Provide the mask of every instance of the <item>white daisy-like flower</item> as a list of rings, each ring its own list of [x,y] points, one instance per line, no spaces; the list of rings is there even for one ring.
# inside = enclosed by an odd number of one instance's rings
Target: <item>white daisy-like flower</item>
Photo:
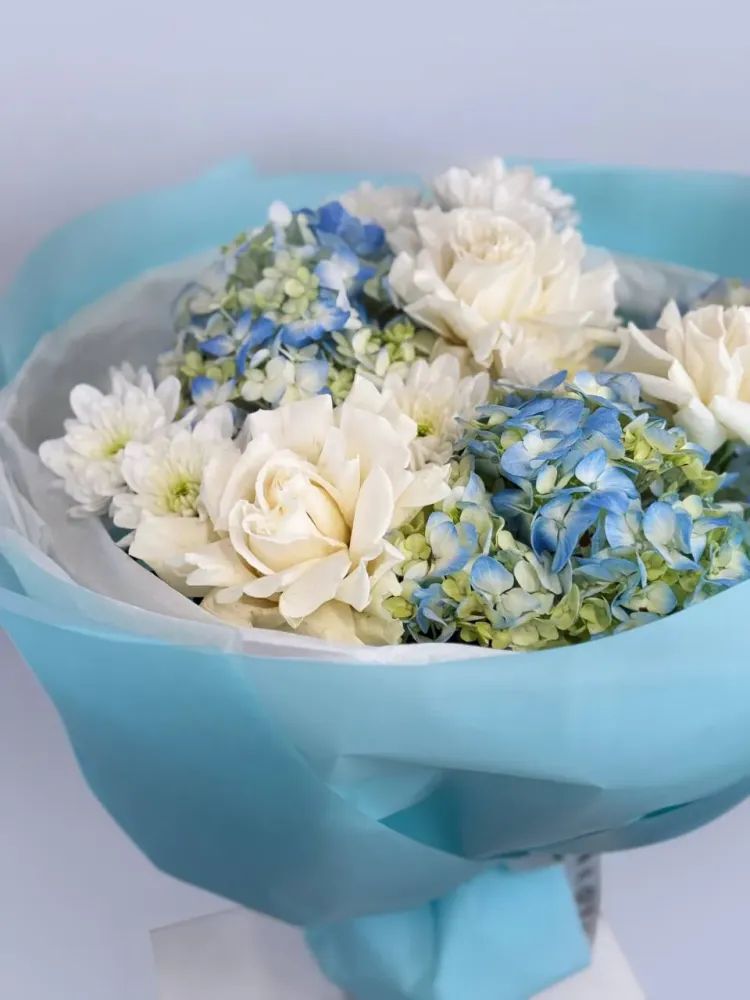
[[[574,198],[554,187],[549,177],[536,174],[531,167],[507,167],[501,158],[493,158],[483,163],[474,171],[465,168],[453,167],[433,180],[432,186],[438,205],[445,210],[461,208],[485,208],[501,214],[513,213],[520,205],[530,204],[540,207],[549,212],[558,227],[575,225]]]
[[[394,252],[416,248],[416,231],[414,219],[414,210],[423,204],[423,194],[416,188],[382,186],[378,188],[369,182],[364,182],[356,188],[340,196],[339,201],[349,213],[367,222],[374,222],[385,230],[387,242]]]
[[[335,410],[329,396],[319,396],[268,411],[258,411],[248,418],[247,446],[211,460],[204,472],[201,498],[217,540],[186,552],[184,561],[194,566],[186,584],[210,592],[209,606],[241,604],[228,613],[234,620],[272,617],[268,602],[276,606],[287,626],[338,641],[373,641],[376,632],[382,642],[390,642],[401,626],[375,608],[402,553],[386,540],[389,532],[413,516],[414,511],[447,496],[448,467],[436,466],[413,472],[405,422],[396,428],[386,418],[347,402]]]
[[[384,415],[394,427],[406,416],[411,423],[407,425],[412,467],[419,470],[433,464],[441,465],[450,461],[454,443],[461,434],[462,420],[470,419],[478,406],[487,401],[490,384],[489,373],[483,372],[473,375],[462,375],[460,360],[452,354],[444,354],[429,362],[419,359],[409,369],[406,375],[393,372],[386,375],[380,392],[368,379],[357,376],[347,400],[362,408]]]
[[[589,356],[599,344],[613,341],[616,271],[611,262],[587,271],[584,266],[585,248],[579,233],[570,228],[557,231],[548,212],[533,205],[516,206],[512,217],[486,208],[463,208],[444,212],[438,208],[414,212],[421,246],[417,254],[400,253],[391,267],[390,284],[406,312],[416,321],[436,331],[450,343],[467,348],[479,366],[532,383],[562,368],[573,370],[589,361]]]
[[[42,443],[39,452],[42,462],[63,480],[65,490],[78,504],[71,512],[77,515],[106,513],[114,497],[126,489],[122,468],[124,450],[130,442],[149,442],[164,431],[175,419],[180,403],[180,384],[177,378],[169,377],[155,386],[151,375],[144,369],[136,372],[128,365],[110,372],[111,388],[107,394],[92,386],[83,384],[77,386],[71,391],[70,402],[74,417],[66,420],[64,437]]]
[[[725,308],[715,305],[705,306],[682,315],[673,301],[665,307],[655,330],[645,332],[632,325],[620,331],[621,347],[609,366],[610,370],[633,372],[639,379],[645,396],[668,409],[674,422],[683,427],[692,440],[713,452],[728,440],[738,440],[750,445],[750,306],[736,306]]]
[[[112,518],[116,526],[132,530],[137,529],[145,512],[161,517],[206,518],[200,499],[204,471],[210,460],[223,452],[233,452],[231,441],[235,430],[232,406],[225,405],[214,409],[192,426],[185,422],[174,425],[163,434],[148,442],[132,441],[124,449],[121,468],[127,491],[117,495],[112,501]]]

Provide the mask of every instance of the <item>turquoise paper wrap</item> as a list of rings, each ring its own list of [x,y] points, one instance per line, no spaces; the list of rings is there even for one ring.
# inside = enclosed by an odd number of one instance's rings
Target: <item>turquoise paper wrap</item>
[[[0,620],[56,704],[92,790],[145,853],[162,869],[245,905],[309,928],[308,938],[326,973],[359,1000],[522,1000],[587,964],[589,951],[560,867],[517,872],[505,862],[527,854],[617,850],[672,837],[710,820],[750,793],[750,584],[745,584],[688,611],[638,630],[574,648],[419,665],[261,658],[157,641],[135,626],[128,634],[103,625],[99,598],[35,560],[0,509]],[[263,178],[236,162],[182,187],[150,194],[93,213],[53,235],[27,262],[0,309],[0,350],[6,378],[12,378],[40,337],[95,299],[148,269],[206,250],[263,217],[269,201],[280,198],[299,207],[351,186],[358,177],[324,175]],[[546,165],[556,183],[576,195],[588,242],[729,275],[750,276],[750,178]]]

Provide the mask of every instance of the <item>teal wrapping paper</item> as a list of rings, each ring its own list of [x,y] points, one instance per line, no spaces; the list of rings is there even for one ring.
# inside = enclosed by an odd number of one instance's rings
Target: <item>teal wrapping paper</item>
[[[686,612],[634,631],[574,648],[428,664],[350,663],[321,658],[281,659],[224,652],[210,645],[161,643],[135,615],[128,631],[106,623],[109,600],[63,577],[21,537],[0,506],[0,620],[56,704],[91,788],[134,841],[164,870],[258,910],[309,928],[309,940],[327,974],[360,1000],[520,1000],[586,965],[588,950],[562,871],[556,867],[522,873],[505,870],[504,861],[529,853],[611,851],[676,836],[714,817],[750,792],[750,584],[743,584]],[[150,269],[208,249],[262,218],[270,201],[280,198],[296,206],[313,203],[356,182],[351,175],[259,177],[244,163],[231,163],[194,182],[102,209],[54,234],[28,261],[0,307],[0,351],[6,378],[12,378],[41,337],[101,296]],[[750,180],[741,177],[545,165],[556,183],[576,196],[588,242],[729,275],[750,275]]]

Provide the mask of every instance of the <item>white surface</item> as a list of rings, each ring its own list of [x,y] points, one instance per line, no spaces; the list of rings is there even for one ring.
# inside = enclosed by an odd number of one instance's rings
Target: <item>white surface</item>
[[[302,934],[299,930],[248,911],[233,909],[221,913],[158,929],[151,934],[158,984],[157,990],[158,1000],[299,1000],[344,1000],[342,993],[325,979],[305,946]]]
[[[6,641],[0,635],[0,795],[3,807],[0,829],[0,997],[15,1000],[157,1000],[149,930],[227,909],[226,902],[159,874],[127,840],[92,798],[78,773],[60,725],[44,694]],[[711,826],[673,843],[607,858],[604,867],[605,905],[609,921],[649,1000],[747,1000],[747,926],[750,913],[750,804],[744,805]]]
[[[646,996],[639,984],[609,925],[605,920],[600,920],[592,956],[592,963],[588,969],[539,994],[537,1000],[646,1000]]]
[[[158,982],[158,1000],[261,1000],[345,1000],[344,995],[325,981],[306,948],[301,932],[256,914],[236,909],[155,930],[152,936]],[[590,967],[583,972],[539,994],[538,1000],[646,1000],[608,924],[601,921]]]

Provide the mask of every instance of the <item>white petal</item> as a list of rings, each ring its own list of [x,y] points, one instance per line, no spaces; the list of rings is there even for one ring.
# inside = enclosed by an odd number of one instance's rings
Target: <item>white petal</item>
[[[49,440],[42,443],[39,450],[39,456],[43,464],[58,476],[64,478],[67,474],[70,462],[70,450],[67,446],[64,439]]]
[[[320,638],[334,643],[354,645],[363,645],[357,634],[355,623],[356,616],[353,612],[351,607],[338,601],[329,601],[310,614],[297,626],[296,631],[301,634]]]
[[[411,481],[408,486],[396,499],[397,506],[400,511],[418,509],[440,501],[449,495],[448,476],[451,469],[446,465],[442,466],[432,465],[414,473]]]
[[[301,563],[324,558],[337,551],[345,551],[346,547],[343,543],[314,534],[290,538],[270,536],[246,532],[244,545],[233,530],[231,536],[236,547],[258,571],[276,573],[297,566]],[[250,558],[245,554],[249,552]]]
[[[710,409],[722,425],[729,430],[731,437],[738,439],[750,445],[750,401],[733,400],[722,396],[715,396],[711,402]]]
[[[391,481],[383,469],[377,466],[371,470],[360,491],[354,518],[349,546],[352,561],[356,562],[369,554],[376,543],[381,542],[390,527],[394,509],[394,499]]]
[[[371,581],[365,561],[360,561],[354,570],[347,575],[338,588],[335,595],[337,600],[351,606],[357,611],[363,611],[370,602],[371,592]]]
[[[333,428],[329,433],[317,464],[318,471],[324,479],[334,486],[337,492],[339,505],[342,515],[348,524],[352,523],[361,481],[360,461],[358,456],[347,457],[345,436],[339,428]]]
[[[632,324],[625,329],[619,331],[620,341],[620,347],[616,355],[607,367],[614,371],[625,371],[647,374],[666,378],[670,367],[674,359],[672,355],[664,349],[651,337]]]
[[[278,447],[286,448],[313,462],[317,462],[329,431],[333,424],[333,407],[331,397],[327,395],[319,395],[308,399],[284,405],[274,410],[258,411],[249,417],[250,434],[254,438],[264,434]]]
[[[690,440],[712,452],[716,451],[727,439],[726,432],[710,409],[698,399],[694,398],[685,406],[676,411],[674,417],[675,422],[685,430]]]
[[[211,441],[231,438],[234,432],[234,421],[233,410],[230,405],[225,404],[213,408],[199,421],[194,430],[195,437],[199,440]]]
[[[230,603],[226,603],[217,599],[216,593],[211,593],[205,597],[201,604],[202,608],[227,623],[239,627],[249,627],[279,629],[285,630],[286,624],[275,603],[243,597]]]
[[[190,551],[207,545],[211,539],[211,529],[207,523],[197,518],[184,518],[175,516],[157,517],[145,512],[135,533],[129,551],[131,556],[144,562],[160,577],[173,587],[181,592],[192,596],[205,592],[201,585],[194,586],[187,581],[191,569],[185,562],[185,556]]]
[[[224,588],[242,587],[253,576],[246,566],[238,557],[228,539],[223,539],[201,547],[196,546],[185,553],[185,562],[193,568],[187,582],[197,587]]]
[[[351,564],[348,552],[342,551],[314,563],[288,587],[280,596],[279,607],[286,620],[291,624],[304,618],[323,604],[334,598],[339,585],[346,575]]]
[[[208,463],[204,472],[201,490],[201,500],[209,516],[218,530],[225,530],[225,519],[222,514],[222,498],[228,482],[240,458],[240,452],[235,449],[231,450],[226,449],[215,455]]]
[[[77,419],[85,423],[91,423],[96,419],[101,409],[102,403],[105,397],[98,389],[86,384],[81,384],[74,387],[70,396],[71,408]]]
[[[384,469],[391,479],[408,467],[410,458],[409,449],[396,430],[386,418],[349,405],[345,402],[340,408],[339,413],[340,427],[346,439],[347,456],[359,456],[362,475],[366,477],[372,467],[377,465]]]
[[[173,421],[177,413],[180,405],[181,395],[181,387],[180,382],[175,376],[169,376],[159,384],[155,393],[164,410],[168,421]]]
[[[270,598],[282,593],[297,579],[320,561],[313,560],[275,573],[270,573],[253,578],[245,584],[243,591],[246,595],[256,598]]]
[[[266,436],[261,436],[251,441],[240,457],[233,459],[229,456],[225,459],[218,460],[215,468],[212,463],[206,471],[205,478],[208,483],[214,474],[219,484],[226,475],[218,500],[218,511],[211,516],[219,530],[228,530],[230,513],[239,502],[255,499],[256,484],[259,473],[264,464],[276,449],[272,441]],[[210,510],[208,501],[214,502],[215,495],[210,484],[204,500],[206,508]]]

